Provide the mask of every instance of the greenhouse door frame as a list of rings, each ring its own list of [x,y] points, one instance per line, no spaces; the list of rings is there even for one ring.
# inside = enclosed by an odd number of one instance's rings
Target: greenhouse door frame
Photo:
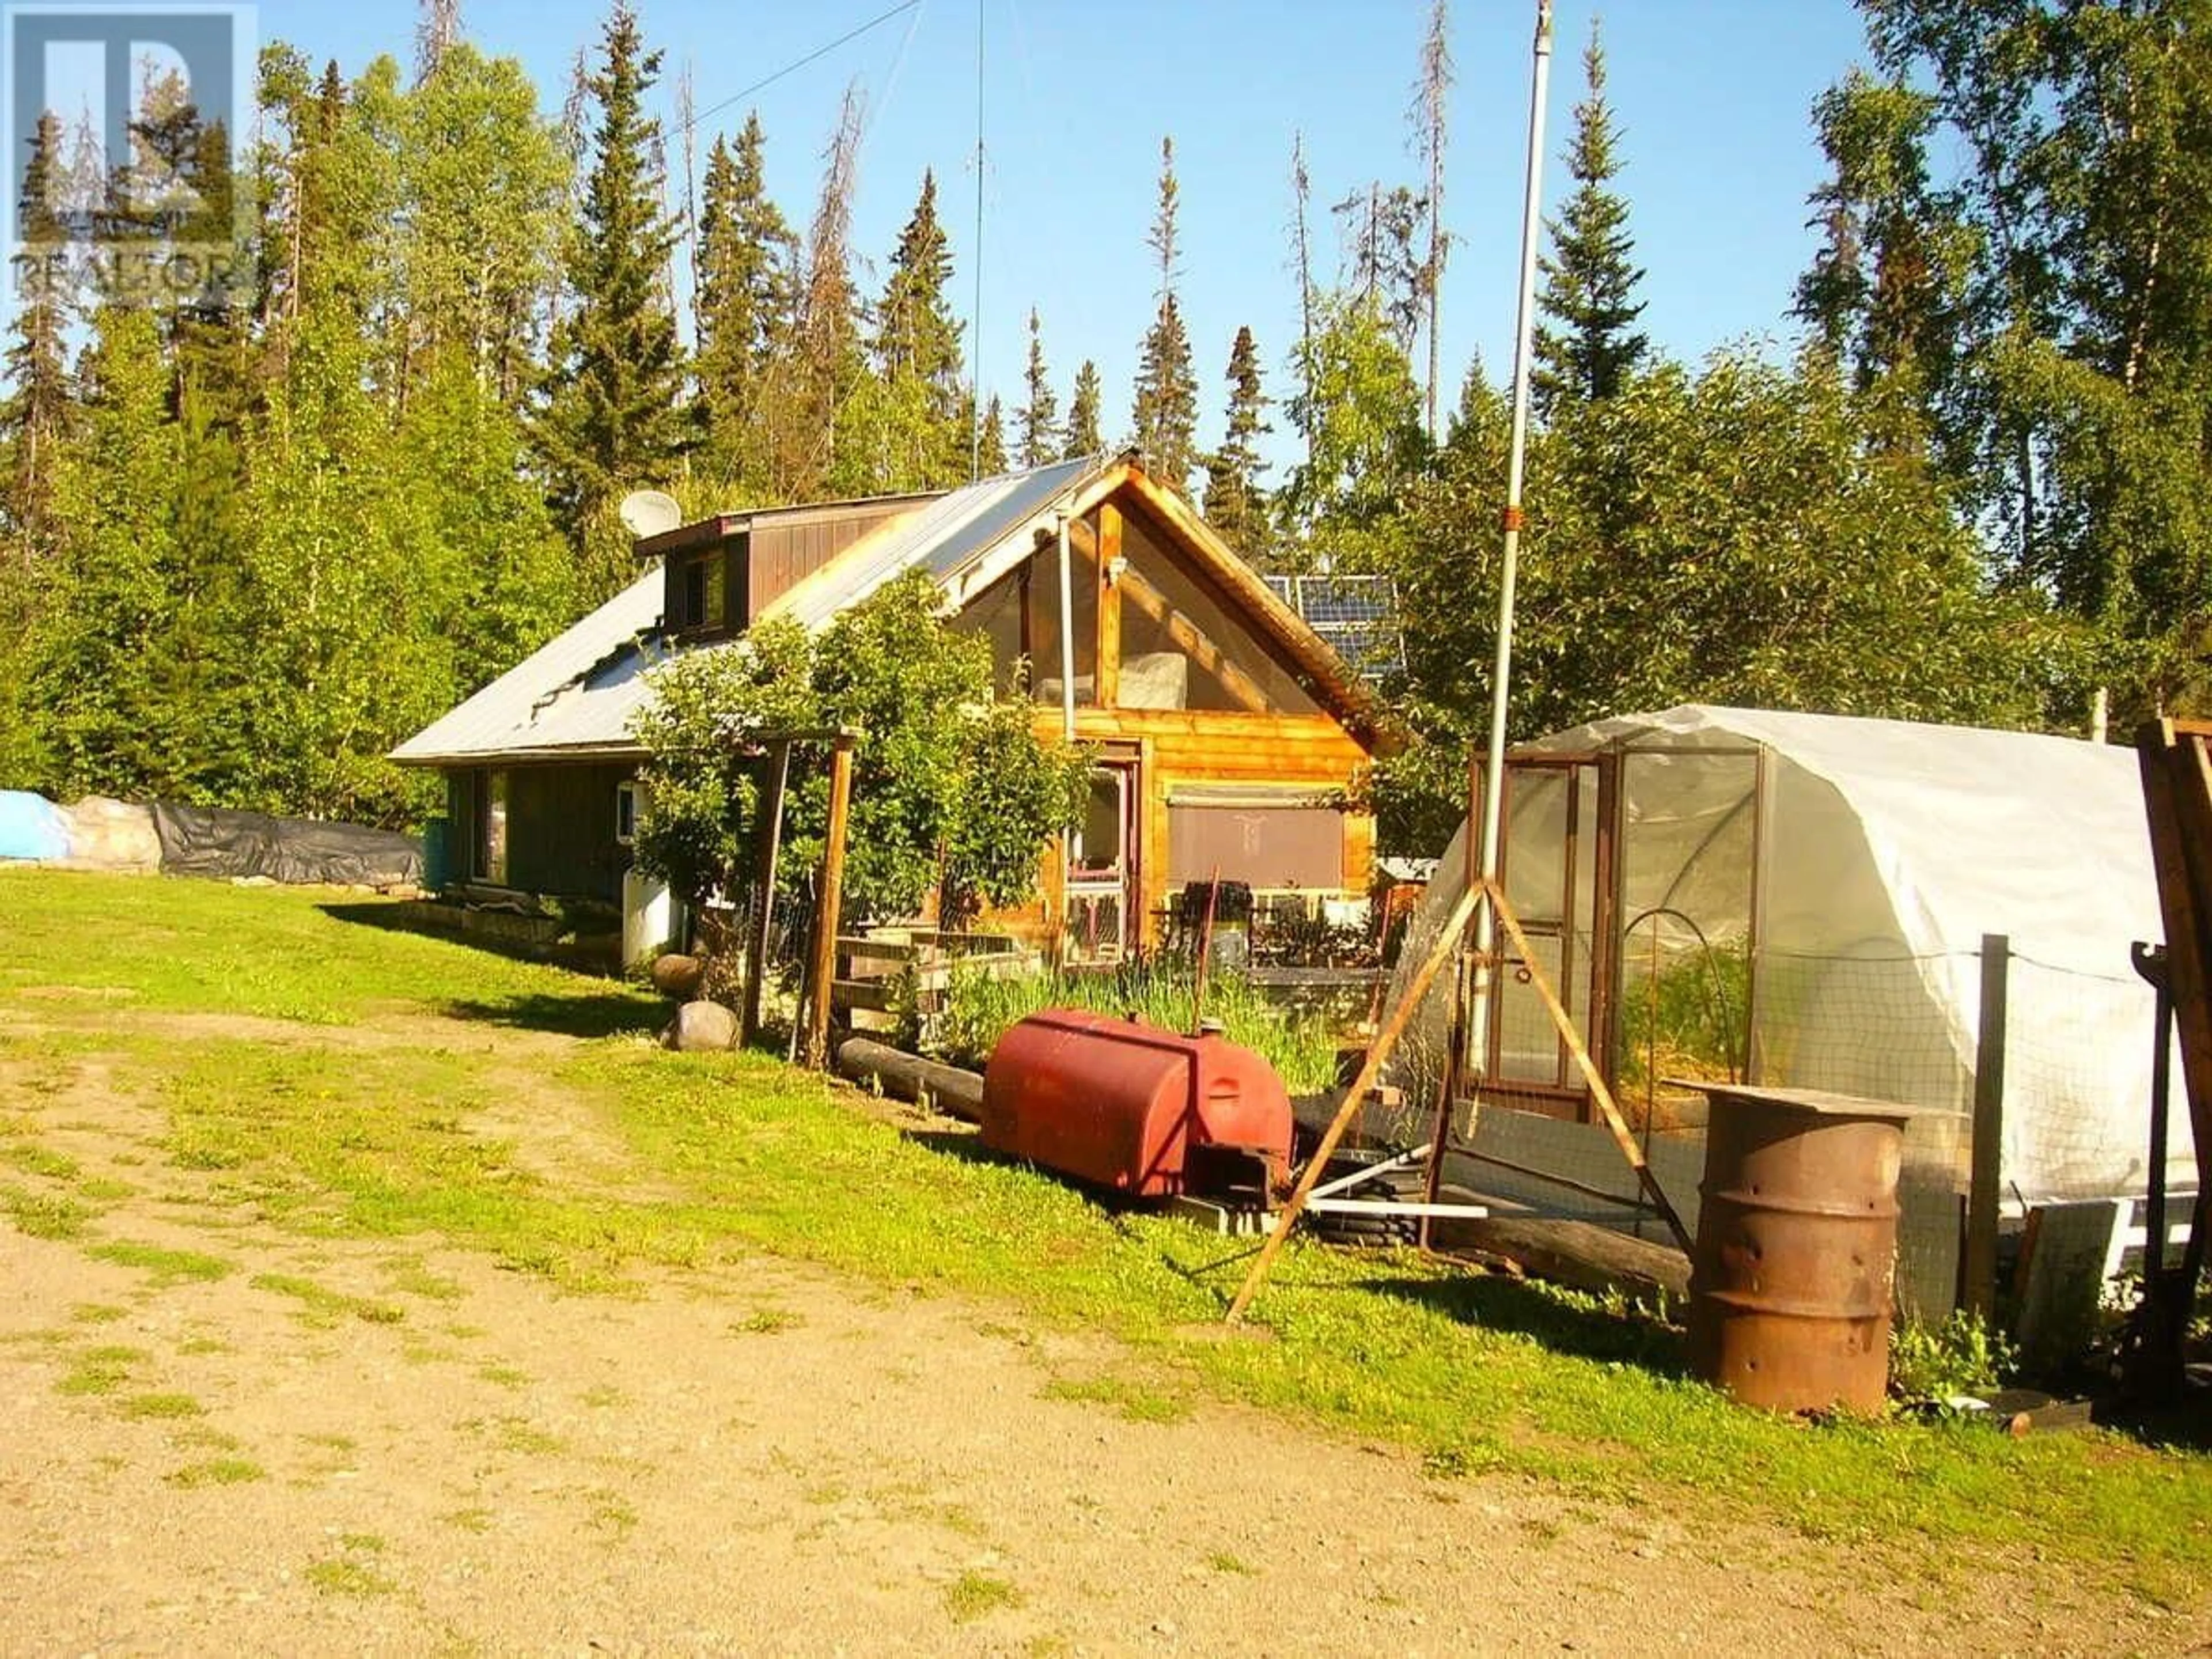
[[[1528,906],[1517,918],[1532,943],[1559,941],[1554,987],[1610,1087],[1613,1085],[1618,950],[1615,938],[1620,799],[1618,751],[1558,752],[1529,750],[1507,755],[1500,817],[1499,864],[1501,885],[1514,876],[1510,826],[1516,781],[1530,774],[1564,775],[1565,831],[1558,854],[1547,862],[1556,876],[1549,890],[1557,900],[1544,910]],[[1595,1119],[1590,1095],[1564,1037],[1557,1039],[1551,1078],[1504,1077],[1504,1012],[1509,997],[1534,1000],[1526,966],[1501,933],[1498,939],[1498,970],[1490,977],[1480,1092],[1482,1105],[1587,1122]],[[1478,750],[1469,768],[1469,824],[1481,823],[1485,764]],[[1480,880],[1480,849],[1474,836],[1466,842],[1468,885]],[[1584,836],[1594,840],[1587,894],[1579,890]],[[1587,773],[1597,781],[1594,808],[1584,823],[1583,779]],[[1577,953],[1578,924],[1586,914],[1590,949]]]

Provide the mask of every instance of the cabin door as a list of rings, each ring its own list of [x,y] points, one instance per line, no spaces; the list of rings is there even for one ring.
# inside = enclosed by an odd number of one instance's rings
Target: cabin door
[[[1084,818],[1071,839],[1066,896],[1066,955],[1069,963],[1103,965],[1125,960],[1139,940],[1140,887],[1138,854],[1138,812],[1142,798],[1139,764],[1133,761],[1114,761],[1092,768]]]
[[[1513,757],[1507,761],[1499,866],[1505,896],[1528,940],[1526,957],[1502,927],[1497,931],[1501,967],[1492,977],[1486,1018],[1480,1023],[1486,1050],[1480,1095],[1484,1104],[1589,1121],[1595,1113],[1582,1073],[1534,982],[1533,967],[1539,967],[1571,1016],[1578,1040],[1605,1066],[1612,1052],[1614,836],[1617,763],[1613,756],[1539,756]],[[1479,870],[1480,849],[1472,833],[1468,849],[1470,881]],[[1479,825],[1481,798],[1478,771],[1472,824]]]

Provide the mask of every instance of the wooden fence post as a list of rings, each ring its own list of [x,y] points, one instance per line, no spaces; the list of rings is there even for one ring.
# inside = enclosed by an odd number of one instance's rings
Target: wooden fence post
[[[819,887],[805,1063],[812,1069],[826,1069],[828,1049],[852,776],[854,739],[848,733],[836,737],[832,750],[829,811]]]
[[[1967,1213],[1961,1270],[1963,1307],[1988,1322],[1994,1316],[2008,984],[2009,942],[2007,935],[1984,934],[1980,946],[1981,978]]]
[[[763,833],[757,879],[757,902],[750,950],[749,972],[740,1016],[739,1044],[748,1044],[758,1030],[766,969],[792,743],[787,738],[773,744],[773,757],[761,811]]]

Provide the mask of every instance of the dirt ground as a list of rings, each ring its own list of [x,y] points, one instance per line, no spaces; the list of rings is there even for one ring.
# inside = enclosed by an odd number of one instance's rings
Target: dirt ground
[[[1255,1412],[1201,1402],[1178,1421],[1138,1420],[1066,1388],[1101,1372],[1103,1343],[1033,1327],[1006,1309],[860,1282],[764,1257],[705,1274],[665,1274],[641,1297],[577,1297],[434,1242],[337,1246],[249,1223],[214,1234],[140,1198],[106,1213],[105,1234],[226,1255],[240,1267],[219,1281],[173,1280],[0,1227],[0,1644],[9,1653],[1322,1652],[2074,1652],[2212,1650],[2212,1618],[2163,1615],[2092,1575],[1868,1556],[1749,1522],[1572,1501],[1523,1480],[1432,1478],[1404,1450],[1336,1439]],[[566,1107],[501,1121],[499,1133],[544,1137],[540,1160],[623,1182],[619,1139]],[[88,1165],[149,1127],[89,1076],[73,1096],[41,1103]]]

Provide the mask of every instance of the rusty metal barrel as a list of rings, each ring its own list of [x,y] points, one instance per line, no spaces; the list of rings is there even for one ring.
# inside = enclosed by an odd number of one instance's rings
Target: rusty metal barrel
[[[1689,1354],[1694,1373],[1747,1405],[1790,1413],[1841,1407],[1870,1413],[1882,1408],[1887,1388],[1903,1128],[1911,1108],[1812,1090],[1704,1084],[1711,1105],[1691,1296]]]

